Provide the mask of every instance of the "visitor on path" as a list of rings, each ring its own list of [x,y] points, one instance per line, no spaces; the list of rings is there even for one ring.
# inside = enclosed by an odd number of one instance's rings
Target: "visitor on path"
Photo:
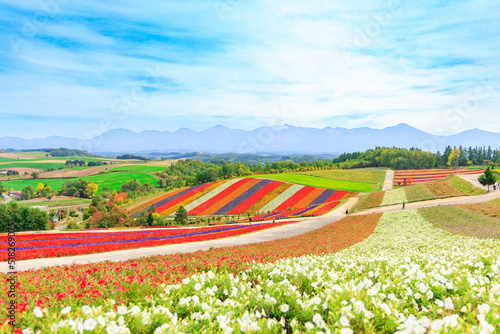
[[[405,201],[403,201],[402,206],[403,211],[405,208]]]
[[[348,211],[350,210],[346,209],[346,214],[347,216],[349,212]]]
[[[252,219],[250,216],[249,221],[250,226],[251,225]]]
[[[273,218],[273,223],[275,223],[275,218]]]

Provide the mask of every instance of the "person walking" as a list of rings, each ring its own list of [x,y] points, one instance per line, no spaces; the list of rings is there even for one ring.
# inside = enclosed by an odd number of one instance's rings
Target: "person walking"
[[[346,209],[346,215],[348,215],[349,211],[350,210]]]
[[[252,222],[252,218],[250,216],[249,221],[250,226]]]
[[[273,223],[275,223],[275,218],[273,218]]]
[[[403,211],[405,208],[405,201],[403,201],[402,206]]]

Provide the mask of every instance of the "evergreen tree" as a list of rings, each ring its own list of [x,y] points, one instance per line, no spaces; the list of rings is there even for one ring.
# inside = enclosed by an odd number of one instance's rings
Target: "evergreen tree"
[[[488,188],[488,193],[489,191],[489,187],[490,185],[494,185],[498,180],[498,179],[493,173],[490,169],[490,167],[488,167],[484,173],[485,174],[480,175],[478,179],[479,183],[480,183],[484,186],[487,186]]]
[[[174,220],[177,224],[182,225],[183,225],[187,224],[188,218],[186,209],[182,206],[181,205],[177,211],[176,211]]]

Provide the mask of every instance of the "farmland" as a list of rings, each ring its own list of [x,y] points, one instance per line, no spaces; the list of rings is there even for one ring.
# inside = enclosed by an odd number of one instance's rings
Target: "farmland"
[[[360,201],[357,210],[361,210],[379,206],[398,204],[405,202],[413,202],[429,200],[440,198],[445,198],[461,196],[474,196],[483,193],[482,189],[477,188],[470,183],[454,175],[451,175],[436,181],[433,181],[381,192],[372,193],[367,195]]]
[[[117,167],[108,169],[108,171],[128,171],[145,172],[152,173],[165,170],[165,166],[159,166],[148,164],[138,165],[132,164],[130,165]]]
[[[136,172],[117,172],[115,173],[108,173],[78,178],[81,179],[91,181],[95,183],[99,186],[97,194],[101,194],[103,186],[108,186],[112,190],[121,190],[121,185],[131,180],[136,179],[143,183],[147,182],[156,186],[158,185],[156,178],[148,174]],[[60,190],[64,183],[69,179],[25,179],[21,180],[17,180],[3,181],[4,186],[9,189],[20,190],[29,185],[35,189],[39,182],[49,185],[53,190]]]
[[[354,182],[366,183],[373,184],[379,184],[384,181],[386,172],[385,171],[371,170],[319,170],[315,171],[311,171],[298,173],[300,174],[313,176],[335,180],[341,181]]]
[[[195,216],[256,214],[260,212],[267,213],[274,213],[295,210],[303,210],[307,208],[331,202],[338,201],[350,194],[346,191],[317,188],[267,179],[249,178],[243,178],[209,183],[185,189],[180,189],[169,192],[146,202],[129,210],[130,213],[137,217],[143,212],[147,211],[153,204],[156,208],[156,212],[165,217],[175,213],[180,206],[184,206],[188,214]]]
[[[266,178],[308,186],[314,187],[331,189],[342,190],[353,192],[370,192],[374,191],[374,186],[367,183],[342,181],[320,177],[313,176],[309,175],[289,173],[284,173],[280,174],[274,174],[256,175],[252,177]]]
[[[458,171],[455,169],[423,169],[421,170],[396,170],[394,178],[394,185],[396,186],[403,185],[404,181],[405,180],[411,184],[433,181],[439,180],[445,178],[451,174],[455,175],[459,175],[482,174],[484,171],[484,169],[459,169]]]

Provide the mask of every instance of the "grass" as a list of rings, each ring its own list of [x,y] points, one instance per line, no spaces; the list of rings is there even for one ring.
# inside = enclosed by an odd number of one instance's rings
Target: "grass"
[[[477,212],[471,211],[459,206],[440,206],[436,207],[425,208],[419,209],[424,218],[430,222],[436,227],[440,228],[453,234],[472,237],[483,238],[489,238],[500,239],[500,225],[499,220],[482,214]]]
[[[17,159],[8,158],[4,157],[0,157],[0,162],[10,162],[17,161]]]
[[[140,181],[143,185],[146,181],[151,185],[158,186],[158,180],[153,176],[145,173],[135,172],[117,172],[113,173],[108,173],[89,176],[80,178],[62,179],[27,179],[19,180],[3,181],[4,186],[9,189],[20,190],[29,185],[35,189],[39,182],[49,185],[54,190],[60,190],[66,181],[80,179],[92,181],[99,186],[97,194],[102,194],[102,190],[104,186],[109,186],[110,191],[115,190],[119,191],[121,189],[121,185],[131,180],[136,179]]]
[[[484,189],[483,189],[476,187],[471,183],[457,176],[453,175],[450,178],[451,181],[456,188],[460,190],[463,194],[475,196],[484,193]]]
[[[166,166],[161,167],[163,166],[143,165],[131,165],[127,166],[124,166],[112,168],[107,171],[131,171],[146,172],[151,173],[155,172],[164,171],[166,168]]]
[[[255,175],[250,177],[266,178],[276,180],[314,187],[348,191],[355,192],[362,192],[369,193],[374,191],[374,186],[370,184],[358,182],[351,182],[334,180],[325,178],[307,175],[299,174],[285,173],[280,174],[275,174]]]
[[[16,163],[12,163],[0,164],[0,169],[19,168],[29,168],[45,170],[49,168],[51,168],[58,169],[63,163],[38,162],[37,162],[14,162]]]
[[[425,184],[417,184],[419,185],[415,185],[407,187],[405,189],[408,202],[415,202],[435,199],[437,198],[429,189]]]
[[[375,192],[364,196],[361,200],[359,204],[355,209],[355,211],[367,209],[380,206],[385,195],[385,191],[378,191],[380,192]]]
[[[313,176],[335,180],[341,181],[354,182],[366,183],[375,184],[383,183],[385,177],[386,171],[376,171],[346,170],[318,170],[316,171],[301,172],[300,174]]]

